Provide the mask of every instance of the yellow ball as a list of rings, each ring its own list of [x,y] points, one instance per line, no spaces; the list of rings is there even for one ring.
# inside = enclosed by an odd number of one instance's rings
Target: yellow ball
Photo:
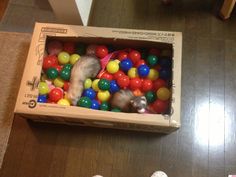
[[[80,55],[76,54],[72,54],[70,57],[70,64],[74,65],[80,58]]]
[[[84,83],[84,88],[87,89],[91,87],[92,85],[92,80],[90,79],[86,79]]]
[[[61,78],[57,77],[59,78],[56,78],[53,82],[56,87],[58,87],[62,88],[64,86],[64,82]]]
[[[65,99],[60,99],[57,103],[57,104],[65,106],[70,106],[70,104],[69,100]]]
[[[38,85],[39,93],[40,95],[44,95],[48,93],[49,93],[50,90],[47,84],[48,83],[43,82],[39,82],[39,87]]]
[[[116,73],[119,69],[119,64],[115,61],[112,61],[108,62],[108,63],[106,67],[107,71],[112,74]]]
[[[148,76],[149,79],[152,80],[156,80],[159,76],[159,72],[158,71],[154,69],[150,69]]]
[[[138,73],[137,68],[132,67],[132,69],[131,67],[128,71],[128,75],[131,79],[132,78],[138,77]]]
[[[95,91],[99,91],[100,90],[98,86],[98,83],[100,79],[95,79],[92,83],[92,87]]]
[[[121,61],[117,59],[113,60],[119,64],[120,62]]]
[[[65,52],[60,52],[58,55],[58,60],[60,64],[65,64],[69,63],[70,59],[70,57],[69,53]]]
[[[171,95],[171,93],[169,89],[165,87],[162,87],[158,89],[156,93],[157,94],[157,98],[164,101],[169,99]]]
[[[99,100],[103,102],[104,101],[108,101],[108,100],[110,97],[110,92],[106,90],[107,91],[99,91],[97,96]]]

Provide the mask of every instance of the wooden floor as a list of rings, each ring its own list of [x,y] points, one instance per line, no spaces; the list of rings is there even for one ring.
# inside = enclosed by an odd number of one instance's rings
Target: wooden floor
[[[213,15],[219,6],[214,0],[201,1],[197,0],[179,0],[169,7],[162,7],[160,1],[154,0],[96,0],[94,6],[94,12],[91,19],[91,26],[97,26],[144,29],[179,31],[183,32],[182,94],[182,127],[177,131],[169,135],[113,130],[107,130],[91,128],[74,127],[28,122],[19,117],[15,117],[8,148],[0,175],[2,177],[89,177],[99,173],[105,177],[149,177],[154,170],[163,170],[171,177],[225,177],[229,174],[236,174],[236,78],[236,16],[234,12],[230,21],[222,22]]]

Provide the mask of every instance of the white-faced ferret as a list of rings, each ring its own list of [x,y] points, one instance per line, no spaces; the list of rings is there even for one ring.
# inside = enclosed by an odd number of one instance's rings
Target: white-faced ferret
[[[81,56],[81,58],[75,63],[71,72],[70,85],[68,92],[68,97],[71,101],[73,105],[77,105],[77,103],[81,96],[84,88],[84,81],[88,78],[95,78],[101,69],[100,62],[98,58],[94,56],[90,56],[88,55],[86,56]]]
[[[115,93],[112,98],[111,101],[111,106],[114,108],[118,108],[123,112],[131,112],[145,113],[146,111],[147,105],[147,101],[145,96],[134,96],[132,92],[129,90],[120,90],[120,91]]]

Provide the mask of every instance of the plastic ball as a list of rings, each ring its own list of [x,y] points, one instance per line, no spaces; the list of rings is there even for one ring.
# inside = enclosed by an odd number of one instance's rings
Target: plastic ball
[[[65,99],[60,99],[57,103],[57,104],[65,106],[70,106],[70,104],[69,100]]]
[[[61,71],[63,67],[64,66],[58,65],[54,65],[53,68],[54,68],[59,72],[57,73],[61,72]]]
[[[120,90],[120,89],[116,81],[114,80],[113,79],[110,83],[110,87],[109,91],[112,93],[114,93]]]
[[[120,112],[122,111],[118,108],[114,108],[110,110],[113,112]]]
[[[107,47],[103,45],[100,45],[96,47],[96,55],[97,57],[102,59],[103,58],[108,55],[108,51]]]
[[[69,89],[70,83],[68,82],[64,82],[63,89],[64,91],[68,91]]]
[[[80,55],[76,54],[72,54],[70,57],[70,64],[73,65],[80,59]]]
[[[116,73],[119,69],[119,64],[117,62],[113,61],[109,61],[106,67],[107,71],[112,74]]]
[[[130,88],[132,90],[140,89],[142,85],[141,79],[139,78],[134,78],[130,79],[129,89]]]
[[[49,55],[57,55],[63,50],[63,46],[61,42],[56,40],[55,40],[48,42],[47,46],[47,50]]]
[[[104,101],[105,102],[102,102],[100,106],[100,110],[108,111],[110,108],[110,104],[109,106],[108,102]]]
[[[66,64],[63,66],[63,69],[71,70],[72,68],[72,64],[68,64],[70,63]]]
[[[128,75],[131,79],[132,78],[138,77],[138,72],[137,68],[132,67],[132,69],[131,67],[128,71]]]
[[[166,68],[171,68],[172,62],[173,61],[169,58],[161,58],[159,63],[161,67]]]
[[[95,79],[92,83],[92,87],[96,92],[100,90],[98,86],[98,83],[100,79]]]
[[[64,51],[70,54],[76,53],[75,52],[75,43],[73,42],[65,42],[63,48]]]
[[[144,79],[142,83],[142,85],[141,89],[144,93],[145,92],[152,90],[153,86],[153,84],[151,80],[149,79]]]
[[[131,68],[132,68],[133,65],[131,60],[129,59],[125,59],[121,61],[120,64],[120,68],[124,71],[126,72],[127,71]]]
[[[89,55],[96,55],[96,51],[97,45],[92,44],[88,46],[86,50],[86,54]]]
[[[47,95],[39,95],[37,101],[38,102],[42,103],[46,103],[47,101]]]
[[[137,89],[133,91],[134,96],[143,96],[144,95],[143,92],[142,93],[140,89]]]
[[[104,72],[101,76],[101,79],[106,79],[110,81],[113,79],[113,75],[105,71]]]
[[[66,64],[70,61],[70,57],[69,53],[62,51],[64,52],[60,52],[58,56],[58,60],[60,64]]]
[[[160,68],[159,74],[160,78],[165,79],[170,79],[171,75],[171,70],[170,69],[162,68],[161,70]]]
[[[119,61],[121,61],[127,58],[128,57],[128,53],[123,51],[121,51],[120,53],[119,51],[118,57]]]
[[[56,56],[52,55],[53,56],[47,56],[43,59],[43,63],[42,67],[44,70],[48,70],[47,69],[56,65],[58,65],[58,60]]]
[[[130,53],[129,51],[128,58],[130,58],[133,63],[134,64],[138,62],[141,58],[141,56],[140,52],[136,51],[137,50],[132,50]]]
[[[91,87],[92,85],[92,80],[88,78],[88,80],[87,78],[84,82],[84,88],[87,89]]]
[[[50,89],[49,91],[49,87],[47,83],[43,82],[39,82],[39,87],[38,85],[39,93],[40,95],[44,95],[48,93],[49,93]]]
[[[113,60],[119,64],[120,62],[121,61],[117,59]]]
[[[153,66],[157,64],[158,60],[157,56],[153,55],[149,55],[147,59],[148,64],[151,66]]]
[[[98,86],[100,90],[109,90],[110,88],[110,82],[108,80],[104,79],[100,79],[98,83]]]
[[[147,100],[148,103],[151,103],[155,101],[156,99],[157,98],[155,93],[151,91],[147,91],[149,92],[146,92],[145,96]]]
[[[157,79],[159,76],[159,72],[158,71],[154,69],[150,69],[149,73],[147,77],[149,79],[153,81]]]
[[[52,67],[50,68],[46,71],[46,73],[48,78],[50,79],[54,79],[58,77],[58,72],[56,68]]]
[[[122,76],[126,74],[122,71],[120,70],[116,72],[113,76],[114,79],[116,80]]]
[[[135,64],[136,69],[137,68],[141,65],[146,64],[144,60],[140,60],[136,63]]]
[[[169,89],[165,87],[162,87],[158,89],[156,93],[158,98],[159,99],[165,101],[169,99],[171,95],[171,93]]]
[[[108,101],[110,97],[110,92],[106,90],[107,91],[99,91],[97,95],[98,99],[103,102],[104,101]]]
[[[153,55],[160,56],[161,51],[160,50],[155,48],[151,48],[149,51],[149,54]]]
[[[62,88],[64,85],[64,81],[60,78],[59,77],[57,78],[53,81],[53,84],[57,87],[58,87]]]
[[[169,102],[168,101],[164,101],[157,99],[151,106],[154,110],[155,112],[161,114],[162,113],[166,113],[168,109],[169,105]]]
[[[49,93],[49,97],[50,101],[56,102],[63,98],[63,90],[60,88],[56,88],[52,89]]]
[[[165,80],[161,79],[157,78],[159,79],[156,79],[153,83],[153,89],[154,91],[157,90],[162,87],[167,87],[167,82]]]
[[[85,89],[83,93],[83,96],[87,97],[91,99],[95,99],[96,95],[96,92],[91,88],[87,88],[89,89]]]
[[[60,73],[60,76],[63,80],[68,81],[70,80],[71,71],[68,69],[62,69]]]
[[[76,53],[78,53],[81,57],[81,55],[85,55],[86,51],[86,45],[82,43],[77,43],[76,46]]]
[[[92,100],[91,106],[91,110],[92,109],[98,110],[100,107],[100,105],[98,101],[96,100]]]
[[[145,64],[141,65],[138,67],[138,72],[139,76],[144,77],[148,76],[150,70],[148,66]]]
[[[90,98],[86,97],[81,97],[78,102],[77,105],[81,107],[90,108],[92,104],[92,100],[91,102]]]
[[[127,88],[129,85],[130,81],[128,76],[124,75],[120,77],[117,79],[117,81],[118,85],[122,88]]]

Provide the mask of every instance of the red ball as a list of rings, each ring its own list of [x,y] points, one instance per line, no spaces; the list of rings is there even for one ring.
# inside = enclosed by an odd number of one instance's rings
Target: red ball
[[[119,52],[118,57],[119,60],[121,61],[128,57],[128,53],[123,51],[121,52]]]
[[[50,101],[55,102],[56,102],[63,98],[63,90],[60,88],[53,88],[49,93],[49,97]]]
[[[100,45],[96,47],[96,56],[102,59],[103,58],[108,55],[108,51],[107,47],[103,45]]]
[[[117,81],[117,84],[122,88],[127,88],[129,85],[130,81],[128,76],[124,75],[120,77],[119,77]]]
[[[45,70],[46,70],[51,67],[58,65],[58,60],[56,56],[54,55],[50,55],[52,56],[46,56],[43,60],[43,64],[42,68]]]
[[[64,66],[58,65],[54,65],[56,66],[52,66],[60,73],[63,67]]]
[[[49,55],[57,55],[63,50],[63,46],[61,42],[59,41],[53,40],[55,41],[50,41],[47,45],[47,50]]]
[[[151,106],[154,110],[155,112],[160,114],[161,113],[166,113],[168,109],[169,105],[169,101],[156,100]]]
[[[129,86],[131,90],[135,90],[141,88],[142,84],[142,82],[140,78],[132,78],[130,81],[130,85]]]
[[[113,75],[105,71],[101,76],[101,78],[106,79],[110,81],[113,80]]]
[[[160,88],[163,87],[167,87],[167,82],[165,80],[161,79],[157,78],[159,79],[157,79],[154,81],[153,82],[153,90],[156,91]]]
[[[64,51],[70,54],[71,54],[75,53],[75,43],[71,42],[65,42],[63,48]]]
[[[124,75],[126,74],[122,71],[120,70],[118,71],[114,74],[113,73],[113,77],[115,80],[119,80],[117,79]]]
[[[136,51],[137,50],[132,50],[130,53],[129,51],[128,58],[130,58],[133,63],[134,64],[135,64],[141,59],[141,55],[140,52]]]
[[[146,92],[152,90],[153,86],[153,84],[151,80],[149,79],[144,79],[142,83],[142,88],[140,89],[144,92]]]
[[[63,87],[64,91],[68,91],[69,89],[70,83],[68,82],[64,82],[64,83]]]
[[[135,65],[136,69],[137,68],[141,65],[146,64],[145,61],[141,59],[141,60],[138,61]]]
[[[155,66],[154,69],[157,69],[155,70],[159,71],[161,70],[161,66],[159,64]]]
[[[160,50],[155,48],[151,48],[149,51],[149,54],[153,55],[160,56],[161,51]]]

